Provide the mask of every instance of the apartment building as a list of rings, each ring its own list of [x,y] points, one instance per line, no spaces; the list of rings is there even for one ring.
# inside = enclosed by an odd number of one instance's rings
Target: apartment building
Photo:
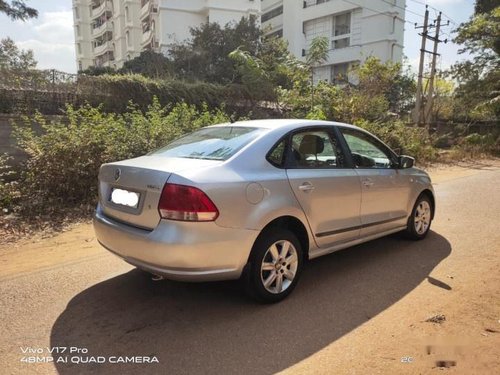
[[[141,0],[73,0],[74,30],[75,34],[77,66],[79,70],[86,69],[91,66],[120,68],[127,59],[135,58],[141,52],[141,23],[138,16],[141,9]]]
[[[288,41],[290,50],[295,56],[302,57],[306,55],[312,40],[318,36],[326,36],[330,42],[330,49],[328,59],[322,66],[315,68],[315,81],[324,80],[331,82],[347,79],[347,73],[354,64],[358,64],[370,56],[374,56],[383,61],[393,61],[398,62],[402,60],[403,52],[405,6],[406,0],[263,0],[261,4],[261,23],[267,34],[280,36]]]
[[[79,70],[94,66],[107,66],[120,69],[124,62],[139,55],[142,50],[149,49],[165,53],[173,43],[183,42],[190,37],[190,29],[206,22],[215,22],[223,25],[251,15],[260,16],[261,24],[267,35],[281,36],[288,41],[290,51],[298,57],[305,57],[311,42],[317,36],[325,36],[329,38],[331,46],[327,62],[315,70],[315,79],[333,81],[344,79],[350,67],[361,62],[369,56],[375,56],[384,61],[401,61],[403,45],[405,0],[73,0],[77,63]]]
[[[79,70],[86,69],[91,66],[121,68],[124,62],[139,55],[142,50],[149,49],[165,53],[173,43],[182,42],[190,37],[190,28],[198,26],[206,22],[215,22],[221,25],[252,15],[257,17],[260,13],[260,0],[73,0],[74,23],[77,64]]]

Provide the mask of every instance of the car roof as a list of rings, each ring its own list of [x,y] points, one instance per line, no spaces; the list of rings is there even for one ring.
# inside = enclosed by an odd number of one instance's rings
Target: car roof
[[[226,123],[214,125],[210,127],[236,126],[262,128],[266,129],[293,128],[297,126],[314,126],[329,125],[342,126],[360,129],[356,126],[348,124],[337,122],[317,120],[301,119],[263,119],[259,120],[253,120],[239,121],[232,123]]]

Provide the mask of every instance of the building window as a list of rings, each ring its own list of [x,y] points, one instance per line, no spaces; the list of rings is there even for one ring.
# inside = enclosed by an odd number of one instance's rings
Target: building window
[[[344,38],[340,39],[337,39],[332,41],[332,49],[338,49],[342,48],[349,47],[350,43],[350,39],[348,38]]]
[[[333,17],[333,32],[334,30],[333,36],[338,36],[350,34],[351,30],[351,13],[347,13],[339,15]]]
[[[283,29],[280,29],[275,31],[270,33],[271,34],[266,35],[266,38],[282,38],[283,36]]]
[[[349,63],[344,63],[340,64],[337,64],[331,65],[331,83],[339,84],[348,82],[348,77]]]
[[[79,69],[77,70],[82,71],[83,69],[82,63],[80,60],[78,63],[78,67]]]
[[[126,41],[126,45],[129,46],[130,46],[130,35],[129,31],[126,31],[125,35]]]
[[[79,10],[76,6],[74,9],[74,11],[75,19],[79,19]]]
[[[279,7],[273,9],[265,13],[261,16],[261,22],[263,23],[282,14],[283,14],[283,6],[279,6]]]
[[[331,1],[332,0],[304,0],[303,3],[303,8],[305,8],[317,5]]]
[[[332,49],[338,49],[348,47],[350,46],[351,28],[351,13],[345,13],[339,15],[333,16],[332,23]]]
[[[82,52],[81,45],[79,42],[77,45],[78,54],[81,55]]]
[[[130,22],[130,18],[129,9],[127,5],[125,8],[126,21],[129,22]]]

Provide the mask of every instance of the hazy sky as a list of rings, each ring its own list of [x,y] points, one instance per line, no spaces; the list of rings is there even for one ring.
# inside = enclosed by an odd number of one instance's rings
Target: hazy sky
[[[39,10],[39,18],[25,22],[12,21],[4,15],[0,15],[0,39],[9,36],[23,49],[32,49],[38,62],[38,67],[43,69],[52,68],[67,72],[76,72],[72,9],[72,0],[28,0],[29,5]],[[423,23],[424,3],[443,12],[445,21],[451,18],[450,26],[444,28],[445,33],[449,33],[461,23],[469,18],[473,14],[474,0],[407,0],[406,22],[405,41],[405,48],[404,52],[413,68],[418,65],[420,42],[418,31],[414,29],[413,22]],[[440,65],[443,69],[463,57],[457,55],[458,46],[450,42],[445,45],[441,43],[440,48],[442,55]],[[437,13],[434,9],[430,9],[431,20],[437,18]],[[374,2],[383,0],[369,0]],[[443,37],[451,39],[448,35]]]

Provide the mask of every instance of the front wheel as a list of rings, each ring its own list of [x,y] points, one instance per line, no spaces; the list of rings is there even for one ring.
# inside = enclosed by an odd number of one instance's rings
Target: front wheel
[[[278,229],[263,232],[254,245],[248,266],[246,278],[246,291],[254,298],[261,302],[268,303],[272,303],[280,301],[287,297],[294,289],[299,279],[303,263],[303,257],[301,245],[294,234],[287,230]]]
[[[419,197],[416,202],[412,211],[411,215],[408,220],[406,232],[407,237],[414,240],[420,240],[424,238],[427,234],[430,228],[431,223],[433,215],[432,209],[432,204],[428,196],[424,194]]]

